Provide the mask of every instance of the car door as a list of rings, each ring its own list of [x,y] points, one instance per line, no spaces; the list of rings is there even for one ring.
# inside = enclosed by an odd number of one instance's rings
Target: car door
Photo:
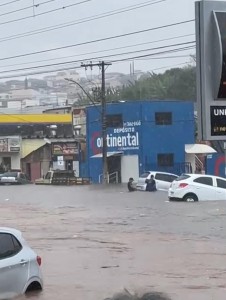
[[[10,297],[18,295],[22,293],[25,285],[27,283],[28,277],[29,264],[29,260],[26,256],[26,250],[24,250],[22,246],[16,238],[12,235],[8,233],[0,233],[0,296]]]
[[[155,175],[156,186],[157,190],[165,190],[169,189],[167,187],[166,175],[165,177],[166,174],[162,173],[158,173],[158,171]]]
[[[193,180],[191,192],[193,192],[197,195],[199,200],[215,200],[216,198],[216,187],[214,186],[213,179],[211,176],[201,176],[199,177],[198,177]]]
[[[216,200],[226,200],[226,180],[220,178],[216,178],[216,186],[217,184],[216,191]]]

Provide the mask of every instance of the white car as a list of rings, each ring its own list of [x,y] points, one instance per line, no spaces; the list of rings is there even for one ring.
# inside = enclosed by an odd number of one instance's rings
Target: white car
[[[23,238],[21,232],[15,229],[3,227],[0,227],[0,299],[8,299],[25,293],[30,291],[37,290],[42,290],[43,286],[43,281],[40,268],[41,262],[41,258],[31,249]]]
[[[169,200],[194,201],[217,200],[226,200],[226,179],[224,178],[209,175],[195,174],[183,174],[174,181],[173,181],[168,193]]]
[[[179,176],[171,173],[154,171],[146,171],[146,172],[142,174],[139,178],[136,186],[137,190],[145,191],[146,189],[146,184],[145,182],[146,180],[151,178],[151,175],[154,175],[154,178],[156,182],[156,186],[157,190],[163,190],[168,191],[169,188],[172,182]]]

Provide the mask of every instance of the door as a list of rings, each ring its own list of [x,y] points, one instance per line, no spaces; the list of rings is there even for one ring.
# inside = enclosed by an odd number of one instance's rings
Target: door
[[[216,178],[217,187],[216,190],[216,200],[226,200],[226,180],[218,178]]]
[[[47,172],[47,173],[44,178],[43,182],[46,184],[50,184],[52,180],[53,174],[53,173],[54,172],[51,171]]]
[[[155,177],[156,183],[156,185],[157,189],[162,190],[167,190],[169,189],[172,182],[173,181],[179,176],[177,176],[172,174],[162,173],[156,173]]]
[[[137,182],[139,177],[139,160],[138,155],[125,155],[121,157],[121,179],[122,183],[127,183],[130,177],[132,177],[133,178],[135,182]]]
[[[216,198],[216,186],[214,186],[213,181],[213,177],[201,176],[193,180],[192,187],[192,189],[196,195],[197,195],[199,200],[215,200]]]
[[[26,256],[26,253],[17,239],[13,235],[6,233],[0,233],[0,297],[10,297],[15,296],[23,292],[24,287],[27,282],[28,278],[29,260]]]
[[[108,167],[109,179],[109,183],[121,183],[121,155],[115,155],[107,158],[108,162]]]

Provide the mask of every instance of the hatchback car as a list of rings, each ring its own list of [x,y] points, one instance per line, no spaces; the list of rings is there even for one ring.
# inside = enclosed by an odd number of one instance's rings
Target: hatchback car
[[[40,268],[41,262],[41,258],[31,249],[23,238],[21,232],[15,229],[10,228],[0,227],[0,299],[8,299],[25,293],[32,290],[41,290],[43,286],[43,282]]]
[[[169,188],[172,182],[179,176],[171,173],[152,171],[147,171],[143,173],[139,178],[136,186],[137,190],[145,191],[146,189],[146,184],[145,182],[146,180],[151,178],[151,175],[154,175],[154,178],[156,182],[156,186],[157,190],[163,190],[168,191]]]
[[[220,177],[208,175],[194,174],[183,174],[174,181],[173,181],[168,193],[169,200],[195,201],[216,200],[226,200],[226,179]]]

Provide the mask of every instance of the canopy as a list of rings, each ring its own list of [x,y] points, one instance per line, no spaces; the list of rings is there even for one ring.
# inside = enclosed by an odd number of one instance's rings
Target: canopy
[[[191,154],[207,154],[216,153],[217,151],[211,147],[205,144],[186,144],[185,147],[185,152]]]
[[[124,152],[116,151],[114,152],[107,152],[107,157],[115,156],[120,155],[124,154],[122,153]],[[101,153],[91,156],[91,158],[101,158],[104,156],[102,155],[104,154]]]

